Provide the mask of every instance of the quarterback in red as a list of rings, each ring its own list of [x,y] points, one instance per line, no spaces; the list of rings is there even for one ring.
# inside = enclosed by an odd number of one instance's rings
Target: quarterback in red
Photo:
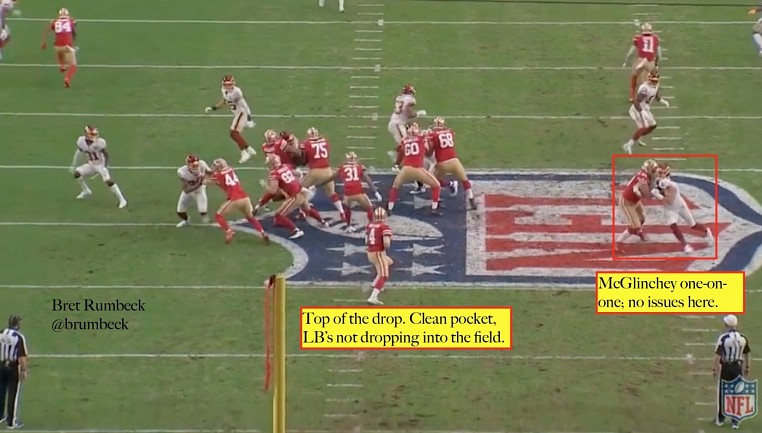
[[[432,146],[436,162],[433,170],[433,174],[439,181],[441,187],[449,187],[453,194],[457,194],[459,180],[462,184],[471,209],[476,209],[475,201],[471,183],[462,164],[459,160],[455,146],[455,134],[453,130],[445,125],[445,119],[442,117],[436,117],[432,128],[429,132],[427,138]],[[444,176],[449,174],[454,176],[458,181],[444,181]]]
[[[424,169],[424,159],[429,147],[425,136],[421,133],[417,124],[413,123],[407,129],[406,136],[403,138],[398,147],[398,156],[397,163],[402,165],[395,178],[389,194],[388,210],[391,212],[398,197],[398,189],[403,185],[412,181],[418,181],[430,187],[432,192],[432,202],[431,213],[434,215],[440,215],[438,210],[441,190],[439,181],[430,173]]]
[[[342,201],[344,208],[344,220],[347,224],[346,232],[355,232],[351,217],[352,213],[351,209],[354,204],[358,204],[366,211],[367,219],[369,223],[373,221],[373,206],[367,195],[365,194],[363,182],[368,185],[375,196],[376,200],[381,201],[382,197],[373,183],[364,166],[358,163],[358,157],[354,152],[350,152],[345,155],[346,161],[343,165],[339,166],[338,170],[326,182],[332,182],[340,178],[344,186],[344,196]]]
[[[637,53],[637,57],[632,66],[632,73],[630,83],[630,98],[631,102],[635,98],[636,90],[641,83],[645,82],[647,76],[658,67],[658,63],[662,56],[662,50],[659,38],[653,31],[651,24],[645,22],[641,27],[641,33],[633,37],[632,44],[627,54],[623,67],[626,67],[632,56]]]
[[[48,34],[52,31],[55,36],[54,47],[57,61],[59,65],[60,72],[65,73],[64,84],[66,88],[70,87],[72,79],[77,70],[76,51],[74,44],[74,40],[76,37],[76,21],[69,15],[69,11],[65,8],[61,8],[58,13],[59,16],[48,25],[44,32],[41,47],[44,51],[47,46],[47,40]]]
[[[318,221],[322,225],[327,227],[327,223],[323,219],[317,210],[310,206],[307,189],[303,188],[297,176],[292,167],[282,164],[278,155],[269,155],[267,159],[267,164],[270,171],[266,192],[266,196],[270,195],[274,196],[281,190],[286,197],[286,199],[276,211],[274,217],[275,226],[284,227],[291,232],[290,239],[297,239],[303,236],[304,232],[295,226],[293,222],[288,218],[289,213],[298,208],[305,212],[305,214]],[[258,206],[266,204],[260,200]]]
[[[269,242],[269,238],[259,221],[253,216],[253,207],[250,199],[248,195],[244,190],[233,168],[229,167],[227,163],[224,159],[219,158],[214,160],[213,165],[213,172],[210,178],[226,193],[226,200],[217,211],[215,215],[215,220],[225,232],[225,239],[226,243],[231,243],[234,236],[234,232],[230,227],[224,216],[233,210],[236,210],[243,214],[248,222],[259,232],[265,242]]]
[[[635,175],[627,184],[620,198],[619,205],[628,222],[628,228],[617,237],[616,244],[616,250],[620,252],[622,251],[621,245],[631,236],[636,235],[643,241],[647,240],[642,230],[642,226],[645,222],[646,218],[642,201],[643,196],[649,193],[658,165],[655,160],[649,159],[644,162],[641,169]]]
[[[394,261],[386,253],[391,248],[392,234],[392,229],[386,224],[387,216],[386,211],[382,208],[378,208],[374,211],[373,220],[366,228],[366,236],[365,241],[367,249],[368,260],[373,266],[376,272],[376,277],[373,282],[373,290],[366,302],[376,305],[384,305],[377,297],[383,290],[385,284],[389,277],[389,270]]]

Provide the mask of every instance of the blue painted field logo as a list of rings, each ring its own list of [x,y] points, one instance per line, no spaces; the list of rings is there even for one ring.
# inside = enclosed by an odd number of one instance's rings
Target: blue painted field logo
[[[731,381],[722,380],[721,387],[721,397],[723,400],[723,415],[738,423],[757,415],[757,380],[749,381],[740,376]]]
[[[592,172],[588,173],[485,173],[472,175],[479,211],[467,212],[462,194],[455,198],[443,193],[444,216],[438,217],[428,216],[429,201],[403,193],[389,222],[394,232],[393,248],[390,254],[395,261],[389,284],[415,287],[428,286],[580,286],[593,287],[595,270],[699,271],[724,270],[754,272],[762,263],[762,207],[740,188],[726,183],[720,183],[718,260],[611,261],[611,186],[610,173]],[[274,238],[294,254],[294,265],[288,272],[291,284],[360,285],[372,280],[371,269],[367,262],[362,233],[347,233],[323,193],[319,191],[313,201],[320,211],[335,222],[329,228],[307,227],[306,236],[296,242]],[[661,205],[646,202],[648,219],[646,229],[650,241],[627,250],[638,256],[658,256],[683,255],[681,246],[668,229]],[[711,223],[714,219],[714,181],[706,176],[675,176],[698,222]],[[688,240],[700,256],[714,256],[714,247],[702,238],[692,236],[686,228]],[[385,195],[392,181],[392,175],[374,175],[380,189]],[[357,211],[352,214],[357,222],[365,223],[364,212]],[[237,225],[238,230],[249,230],[248,225]]]

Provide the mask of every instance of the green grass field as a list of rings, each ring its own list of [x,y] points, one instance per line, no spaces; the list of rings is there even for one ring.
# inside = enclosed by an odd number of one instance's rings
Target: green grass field
[[[458,134],[460,158],[469,169],[607,170],[633,129],[627,114],[629,68],[620,68],[637,20],[653,22],[667,48],[662,91],[673,107],[655,111],[660,126],[645,152],[719,154],[720,178],[762,199],[757,135],[760,61],[750,40],[751,22],[740,7],[659,6],[430,1],[348,0],[347,13],[340,15],[333,0],[322,10],[311,0],[205,2],[197,0],[70,1],[65,5],[79,21],[80,68],[71,89],[64,89],[50,52],[39,51],[41,29],[61,5],[19,1],[23,17],[10,20],[14,39],[0,64],[3,205],[0,218],[0,314],[21,313],[33,356],[31,376],[24,391],[22,419],[32,431],[159,431],[266,430],[270,428],[270,395],[263,392],[262,280],[292,264],[288,250],[241,235],[227,247],[218,228],[174,229],[178,188],[174,172],[188,152],[237,162],[238,152],[226,135],[230,115],[205,116],[202,109],[218,100],[220,76],[232,72],[253,106],[257,127],[245,133],[256,147],[265,128],[302,133],[312,125],[332,139],[334,163],[352,146],[368,166],[386,171],[390,146],[386,125],[393,98],[407,82],[417,86],[419,105],[433,115],[443,115]],[[334,305],[364,299],[356,287],[293,287],[289,295],[289,428],[309,431],[614,432],[679,433],[716,430],[709,422],[714,410],[710,362],[719,317],[643,316],[595,316],[593,288],[517,287],[393,288],[383,298],[390,305],[511,305],[514,309],[514,350],[503,354],[426,352],[370,353],[299,351],[296,326],[301,305]],[[91,200],[77,201],[78,188],[68,171],[76,139],[85,124],[96,125],[110,144],[114,177],[129,200],[129,207],[120,211],[112,194],[95,179]],[[93,320],[94,314],[52,312],[52,299],[74,300],[144,300],[146,312],[102,315],[103,319],[126,319],[130,330],[53,333],[51,324],[55,319]],[[754,346],[762,320],[756,313],[762,302],[752,289],[741,323]],[[675,171],[713,176],[707,162],[689,160],[672,162]],[[263,170],[257,161],[239,173],[248,190],[256,193]],[[215,209],[223,196],[210,188],[210,208]],[[746,432],[762,428],[759,418],[741,425]],[[762,281],[757,273],[746,280],[750,290]]]

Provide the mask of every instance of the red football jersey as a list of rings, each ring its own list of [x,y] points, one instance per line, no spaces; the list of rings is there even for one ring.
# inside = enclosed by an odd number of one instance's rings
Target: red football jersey
[[[380,222],[370,222],[366,228],[366,244],[368,252],[381,252],[385,251],[384,241],[384,237],[392,237],[392,230],[387,224]]]
[[[362,185],[363,174],[365,169],[363,165],[347,163],[338,168],[338,175],[344,185],[344,195],[347,196],[359,195],[364,193],[363,183]]]
[[[69,17],[59,17],[51,22],[50,28],[55,34],[55,46],[72,46],[74,41],[74,33],[76,25],[76,21]]]
[[[280,159],[282,164],[287,165],[294,167],[294,164],[292,155],[286,151],[287,141],[279,139],[273,143],[266,143],[268,142],[262,144],[262,150],[265,157],[270,154],[276,154]]]
[[[659,43],[660,42],[658,36],[654,34],[638,34],[633,39],[633,44],[637,50],[638,57],[643,58],[649,61],[654,61],[658,51]]]
[[[429,138],[433,148],[435,157],[437,162],[443,162],[457,158],[457,153],[455,149],[454,132],[448,128],[436,128],[430,133]]]
[[[215,172],[212,176],[212,180],[225,192],[227,200],[236,200],[248,198],[247,194],[244,190],[236,174],[232,168],[228,168],[219,172]]]
[[[623,198],[628,201],[634,203],[640,202],[641,198],[634,192],[635,188],[641,188],[642,185],[648,188],[649,184],[649,180],[648,175],[646,171],[641,169],[628,183],[623,192]]]
[[[330,144],[325,138],[318,138],[314,139],[308,139],[300,144],[300,148],[306,157],[307,164],[309,168],[326,168],[330,167],[330,163],[329,159],[330,153]]]
[[[416,136],[414,137],[406,137],[399,143],[399,149],[402,155],[402,165],[405,166],[417,168],[424,168],[424,158],[426,150],[425,143],[425,137],[421,136]]]
[[[279,167],[271,170],[269,174],[269,179],[277,181],[279,189],[283,190],[290,198],[295,196],[303,190],[298,177],[291,167],[286,165],[282,165]]]

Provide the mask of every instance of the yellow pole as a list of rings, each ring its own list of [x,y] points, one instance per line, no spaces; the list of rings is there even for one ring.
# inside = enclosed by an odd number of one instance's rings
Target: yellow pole
[[[274,324],[274,382],[273,405],[273,433],[286,433],[287,430],[286,425],[286,284],[284,275],[277,275],[274,287],[274,300],[273,304]]]

